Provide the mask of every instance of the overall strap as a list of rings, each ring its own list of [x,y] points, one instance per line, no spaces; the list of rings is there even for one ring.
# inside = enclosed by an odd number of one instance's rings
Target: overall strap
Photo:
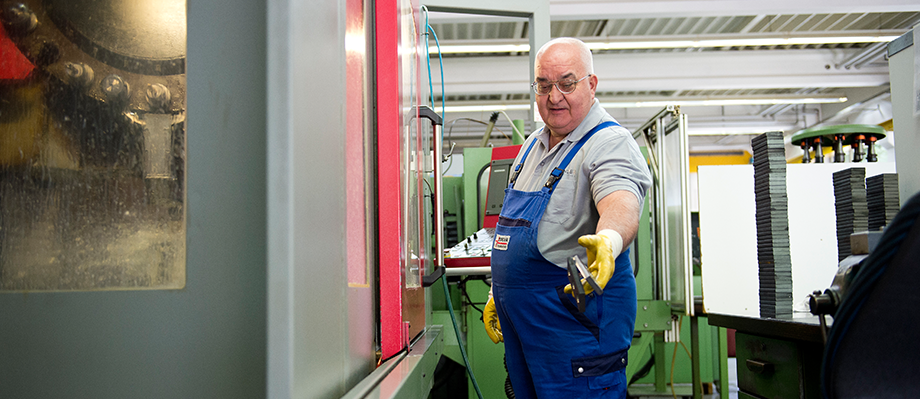
[[[559,165],[551,173],[549,178],[544,186],[544,190],[551,192],[553,191],[558,180],[561,179],[566,168],[583,145],[597,132],[605,128],[616,126],[621,126],[617,123],[612,121],[608,121],[599,124],[592,129],[570,149]]]
[[[509,181],[508,189],[512,188],[516,180],[525,161],[531,150],[534,145],[538,140],[535,138],[528,147],[521,159],[521,161],[516,165],[512,175]]]

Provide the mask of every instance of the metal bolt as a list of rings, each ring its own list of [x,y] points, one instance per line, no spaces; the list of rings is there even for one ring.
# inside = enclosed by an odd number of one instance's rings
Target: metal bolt
[[[128,98],[130,89],[128,83],[123,80],[120,76],[114,74],[106,76],[101,82],[100,87],[107,98],[112,101],[122,101]]]
[[[669,319],[667,322],[667,325],[671,326],[669,325],[671,325],[671,321]]]
[[[644,327],[647,328],[648,327],[648,323],[644,323]]]
[[[171,97],[168,88],[161,84],[157,83],[148,85],[146,89],[146,99],[152,108],[157,109],[166,108],[169,104]]]
[[[643,310],[647,310],[648,308],[647,304],[646,306],[645,304],[643,307]]]
[[[52,64],[58,61],[61,56],[61,51],[59,46],[53,42],[45,38],[39,38],[31,47],[28,51],[28,55],[34,64],[44,67]]]
[[[13,4],[4,9],[2,15],[2,19],[5,25],[9,26],[11,33],[24,34],[33,31],[38,25],[38,21],[36,16],[25,4],[19,3],[17,4]]]
[[[94,80],[94,70],[89,66],[82,63],[73,63],[67,62],[64,67],[65,74],[69,77],[71,84],[81,87],[86,87]]]

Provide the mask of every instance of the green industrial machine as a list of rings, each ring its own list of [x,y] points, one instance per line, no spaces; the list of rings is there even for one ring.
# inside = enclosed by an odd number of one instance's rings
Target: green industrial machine
[[[865,158],[869,162],[877,162],[878,158],[876,152],[876,142],[886,137],[886,132],[884,128],[877,125],[848,124],[842,125],[813,127],[799,131],[792,135],[790,139],[792,144],[803,149],[804,153],[802,163],[809,163],[812,158],[818,163],[824,163],[824,148],[833,148],[834,156],[834,162],[845,162],[847,157],[845,151],[845,146],[851,146],[853,150],[852,162],[859,162]]]
[[[638,304],[634,338],[629,353],[629,364],[626,370],[630,396],[691,397],[694,376],[702,388],[698,392],[710,393],[716,383],[720,392],[727,392],[728,381],[726,334],[724,329],[709,326],[705,315],[683,316],[684,312],[674,310],[670,302],[658,299],[659,280],[653,261],[652,237],[654,233],[650,201],[646,199],[638,235],[631,250],[636,278]],[[493,344],[484,331],[481,310],[488,298],[490,280],[484,275],[458,276],[448,275],[449,293],[462,333],[471,368],[485,398],[505,398],[507,373],[504,364],[504,346]],[[479,230],[482,226],[483,206],[488,185],[488,166],[491,160],[491,148],[468,148],[463,151],[464,173],[462,178],[445,178],[445,220],[463,220],[455,228],[457,237],[461,240]],[[437,372],[431,398],[476,398],[475,390],[465,372],[457,338],[452,334],[446,334],[444,356]],[[432,324],[451,325],[451,319],[446,307],[445,294],[439,284],[432,288]],[[699,268],[695,269],[693,279],[696,293],[700,292]],[[461,388],[455,380],[463,378],[467,385]]]

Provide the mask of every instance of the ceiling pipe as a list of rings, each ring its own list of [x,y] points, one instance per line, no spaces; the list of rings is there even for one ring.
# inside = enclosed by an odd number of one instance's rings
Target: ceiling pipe
[[[797,104],[788,104],[784,105],[781,105],[781,107],[768,116],[773,117],[774,117],[787,111],[796,105]]]
[[[824,126],[833,124],[838,121],[845,119],[850,115],[862,109],[874,106],[881,102],[890,98],[891,94],[890,90],[879,94],[867,100],[853,104],[841,110],[834,115],[829,117],[826,119],[821,121],[813,126]]]
[[[878,51],[875,55],[870,58],[867,58],[853,65],[854,69],[860,69],[864,66],[871,63],[876,61],[881,58],[887,57],[887,48],[883,48],[882,51]]]
[[[775,118],[775,116],[784,112],[794,105],[792,104],[775,104],[760,112],[759,116],[766,118]],[[794,93],[797,95],[809,95],[818,92],[821,88],[803,88]]]
[[[886,48],[888,43],[882,42],[878,42],[880,43],[875,43],[869,46],[863,51],[853,56],[841,64],[836,64],[835,66],[838,70],[841,66],[846,69],[850,69],[854,64],[865,58],[873,55],[882,50]]]

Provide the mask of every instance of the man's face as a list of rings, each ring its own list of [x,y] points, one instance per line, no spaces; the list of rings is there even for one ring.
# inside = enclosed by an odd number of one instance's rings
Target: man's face
[[[538,110],[544,122],[553,135],[564,136],[571,132],[581,123],[593,104],[597,82],[596,76],[592,75],[577,83],[575,90],[569,94],[564,94],[555,87],[546,95],[535,94]],[[537,82],[549,82],[570,79],[577,80],[583,78],[587,73],[576,48],[570,45],[558,44],[547,49],[540,58],[536,60],[535,73]]]

